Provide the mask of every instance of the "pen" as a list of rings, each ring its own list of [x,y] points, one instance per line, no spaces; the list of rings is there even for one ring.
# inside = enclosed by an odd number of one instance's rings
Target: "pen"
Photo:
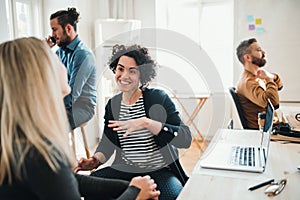
[[[259,188],[267,185],[272,183],[273,181],[274,183],[274,179],[273,179],[266,181],[257,185],[253,186],[249,188],[247,189],[251,191],[252,191]]]

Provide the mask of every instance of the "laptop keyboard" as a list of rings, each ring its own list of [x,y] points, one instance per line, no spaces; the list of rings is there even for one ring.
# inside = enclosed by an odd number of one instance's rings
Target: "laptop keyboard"
[[[255,148],[253,147],[249,147],[233,146],[231,152],[231,162],[229,162],[233,165],[248,166],[255,166]]]

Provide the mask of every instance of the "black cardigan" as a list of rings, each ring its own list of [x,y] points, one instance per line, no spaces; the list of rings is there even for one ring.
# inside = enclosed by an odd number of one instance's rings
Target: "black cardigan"
[[[191,145],[192,139],[189,127],[184,124],[180,118],[175,106],[175,105],[171,99],[164,91],[156,89],[149,89],[147,88],[143,90],[144,107],[147,117],[160,122],[163,124],[162,128],[159,134],[153,137],[164,158],[166,163],[170,163],[169,167],[182,183],[184,185],[188,179],[179,161],[177,148],[187,148]],[[108,127],[108,120],[119,120],[119,114],[122,97],[122,93],[119,93],[109,100],[105,109],[105,125],[103,135],[95,152],[101,152],[105,155],[106,159],[110,158],[115,149],[116,151],[116,156],[113,164],[121,163],[121,151],[120,144],[117,133]]]
[[[18,199],[27,200],[37,200],[41,199],[46,200],[71,200],[80,200],[81,196],[86,197],[96,197],[99,199],[113,199],[122,200],[135,199],[141,190],[134,186],[130,186],[128,181],[113,179],[109,179],[76,174],[74,174],[71,168],[64,158],[57,160],[59,168],[55,173],[50,167],[41,153],[33,147],[32,148],[25,158],[22,168],[22,172],[23,180],[18,180],[13,174],[13,180],[12,184],[8,184],[7,178],[1,186],[0,184],[0,200],[14,200]]]

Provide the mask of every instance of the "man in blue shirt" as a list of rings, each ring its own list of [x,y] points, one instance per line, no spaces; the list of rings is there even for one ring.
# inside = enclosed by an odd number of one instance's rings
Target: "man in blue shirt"
[[[96,85],[97,81],[96,64],[95,58],[92,52],[79,38],[77,32],[77,26],[79,14],[76,10],[76,8],[68,8],[68,10],[61,10],[56,12],[50,16],[50,24],[53,34],[46,39],[51,48],[56,44],[60,47],[56,52],[63,64],[66,66],[68,74],[68,82],[71,88],[71,93],[64,98],[65,105],[70,124],[71,130],[75,129],[92,118],[95,112],[95,108],[97,101],[97,89]]]

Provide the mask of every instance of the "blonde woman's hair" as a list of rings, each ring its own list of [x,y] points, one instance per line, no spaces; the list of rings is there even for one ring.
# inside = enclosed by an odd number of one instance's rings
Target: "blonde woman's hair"
[[[68,137],[69,127],[63,102],[63,98],[60,86],[58,70],[59,60],[45,42],[34,37],[17,39],[0,44],[0,118],[1,122],[0,133],[0,186],[6,178],[10,184],[14,178],[22,180],[22,168],[25,158],[33,147],[44,157],[46,161],[53,171],[59,170],[58,161],[65,158],[72,166],[74,158],[69,143]]]

